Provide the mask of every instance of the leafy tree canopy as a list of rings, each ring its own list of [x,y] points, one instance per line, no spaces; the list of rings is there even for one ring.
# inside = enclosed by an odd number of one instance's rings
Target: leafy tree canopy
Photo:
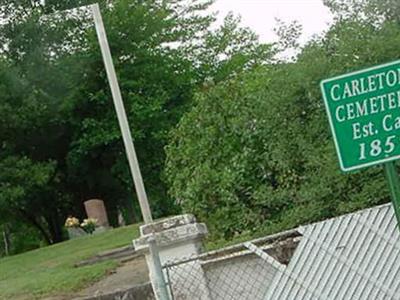
[[[82,202],[92,198],[104,199],[113,225],[116,224],[118,210],[122,211],[131,222],[140,218],[137,202],[133,198],[134,192],[99,48],[91,17],[87,9],[64,10],[93,3],[87,0],[47,1],[3,0],[0,5],[0,65],[0,135],[1,139],[0,164],[5,167],[0,173],[4,185],[0,192],[1,209],[17,215],[22,207],[26,215],[24,220],[39,230],[49,243],[63,240],[62,225],[69,214],[84,217]],[[256,36],[249,30],[239,26],[239,20],[229,14],[222,26],[214,31],[210,28],[215,16],[203,13],[214,1],[192,0],[157,1],[149,0],[101,1],[103,16],[128,115],[152,209],[156,217],[177,212],[179,208],[168,194],[162,176],[165,158],[164,150],[170,129],[175,126],[184,112],[191,108],[195,91],[206,88],[210,82],[219,82],[270,61],[272,53],[271,47],[259,44]],[[7,221],[0,213],[0,223]]]
[[[215,236],[229,238],[236,234],[254,230],[276,231],[389,201],[389,196],[382,171],[378,166],[346,175],[340,171],[318,83],[325,78],[397,59],[400,33],[400,24],[381,14],[384,19],[379,25],[361,19],[345,18],[339,19],[326,34],[308,43],[293,63],[280,63],[264,66],[235,78],[211,86],[206,90],[196,94],[196,101],[192,110],[183,116],[178,126],[171,134],[171,141],[167,149],[167,164],[166,173],[171,188],[170,192],[188,212],[193,212],[210,226]],[[347,1],[331,1],[330,5],[342,13],[336,5],[347,3]]]

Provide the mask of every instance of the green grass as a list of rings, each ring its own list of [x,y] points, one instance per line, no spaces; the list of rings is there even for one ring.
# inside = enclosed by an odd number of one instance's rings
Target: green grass
[[[138,225],[133,225],[125,227],[111,230],[101,234],[79,238],[51,246],[39,249],[11,257],[0,259],[0,299],[33,299],[58,294],[69,293],[79,290],[105,276],[108,271],[116,267],[117,263],[113,261],[104,262],[89,266],[75,268],[74,264],[80,261],[103,251],[128,245],[139,235]]]
[[[117,266],[117,262],[109,261],[89,266],[75,268],[74,264],[103,251],[129,245],[139,234],[139,225],[132,225],[112,230],[98,235],[84,237],[28,252],[23,254],[0,259],[0,300],[7,299],[28,300],[54,295],[70,294],[83,288],[100,279]],[[294,224],[281,224],[276,228],[266,228],[257,232],[247,232],[228,240],[222,239],[216,240],[208,239],[205,246],[207,250],[214,250],[287,229]]]

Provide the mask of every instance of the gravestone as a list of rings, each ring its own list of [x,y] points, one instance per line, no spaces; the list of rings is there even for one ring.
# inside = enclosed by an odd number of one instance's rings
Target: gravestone
[[[105,206],[103,201],[98,199],[92,199],[85,202],[84,203],[85,208],[88,218],[92,218],[97,219],[97,223],[100,228],[107,228],[109,227],[109,223]]]

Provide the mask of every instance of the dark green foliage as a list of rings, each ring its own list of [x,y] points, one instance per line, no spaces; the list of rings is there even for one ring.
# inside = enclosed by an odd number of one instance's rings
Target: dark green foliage
[[[319,90],[320,79],[399,58],[400,32],[397,1],[325,0],[336,16],[336,23],[327,33],[305,46],[294,62],[276,62],[272,57],[279,51],[298,47],[299,24],[281,25],[277,32],[282,40],[276,45],[261,45],[251,30],[239,26],[239,20],[231,15],[227,16],[223,25],[214,31],[209,28],[215,17],[203,14],[212,1],[194,0],[155,1],[148,0],[117,0],[108,5],[101,1],[103,15],[139,160],[155,217],[178,213],[182,207],[207,222],[215,236],[231,237],[239,233],[251,233],[256,230],[275,231],[387,201],[388,197],[382,171],[377,167],[347,175],[340,173]],[[24,223],[50,243],[64,239],[62,228],[65,218],[71,214],[84,218],[83,201],[93,198],[104,198],[112,225],[117,225],[118,211],[131,221],[140,221],[140,211],[135,196],[109,88],[92,21],[84,10],[71,14],[60,10],[93,3],[89,0],[47,1],[44,7],[40,1],[4,0],[0,5],[0,45],[0,224],[12,224],[14,236],[20,236],[19,223]],[[169,195],[163,176],[169,185]]]
[[[319,220],[389,201],[389,195],[381,168],[375,167],[345,175],[340,171],[318,84],[322,79],[354,70],[398,59],[400,27],[397,23],[387,20],[378,25],[367,22],[343,19],[335,24],[324,37],[314,40],[303,48],[295,63],[284,63],[262,67],[240,77],[212,86],[207,90],[197,94],[195,107],[182,118],[177,128],[173,131],[167,157],[167,174],[171,187],[170,192],[182,205],[186,211],[193,212],[209,225],[214,236],[227,238],[250,231],[261,230],[267,232],[276,231]]]
[[[17,219],[36,228],[49,244],[64,239],[62,228],[65,218],[69,215],[84,218],[83,201],[93,198],[104,199],[111,224],[117,225],[118,212],[122,212],[128,221],[135,222],[141,218],[110,93],[103,63],[91,17],[83,10],[68,13],[61,10],[93,3],[87,0],[53,1],[39,1],[5,0],[0,3],[0,17],[4,20],[0,25],[0,147],[0,224]],[[109,5],[101,1],[103,16],[131,128],[151,206],[155,217],[177,213],[180,209],[167,193],[162,177],[165,156],[164,152],[169,130],[175,126],[183,113],[191,107],[193,95],[205,82],[222,81],[256,65],[265,63],[270,57],[270,47],[260,45],[252,31],[238,27],[238,21],[230,15],[220,29],[211,32],[210,26],[215,17],[203,14],[212,1],[194,0],[186,1],[118,0]]]
[[[37,229],[29,225],[25,222],[21,222],[17,219],[10,223],[5,226],[0,226],[0,257],[6,256],[6,241],[8,246],[8,255],[13,255],[21,253],[32,250],[44,245],[42,236]],[[4,240],[7,239],[7,241]]]

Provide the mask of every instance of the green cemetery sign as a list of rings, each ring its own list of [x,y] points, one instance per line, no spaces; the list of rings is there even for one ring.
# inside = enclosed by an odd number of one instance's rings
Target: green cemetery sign
[[[390,63],[328,79],[321,81],[321,87],[330,124],[332,131],[342,171],[349,171],[393,160],[400,158],[400,60]]]

